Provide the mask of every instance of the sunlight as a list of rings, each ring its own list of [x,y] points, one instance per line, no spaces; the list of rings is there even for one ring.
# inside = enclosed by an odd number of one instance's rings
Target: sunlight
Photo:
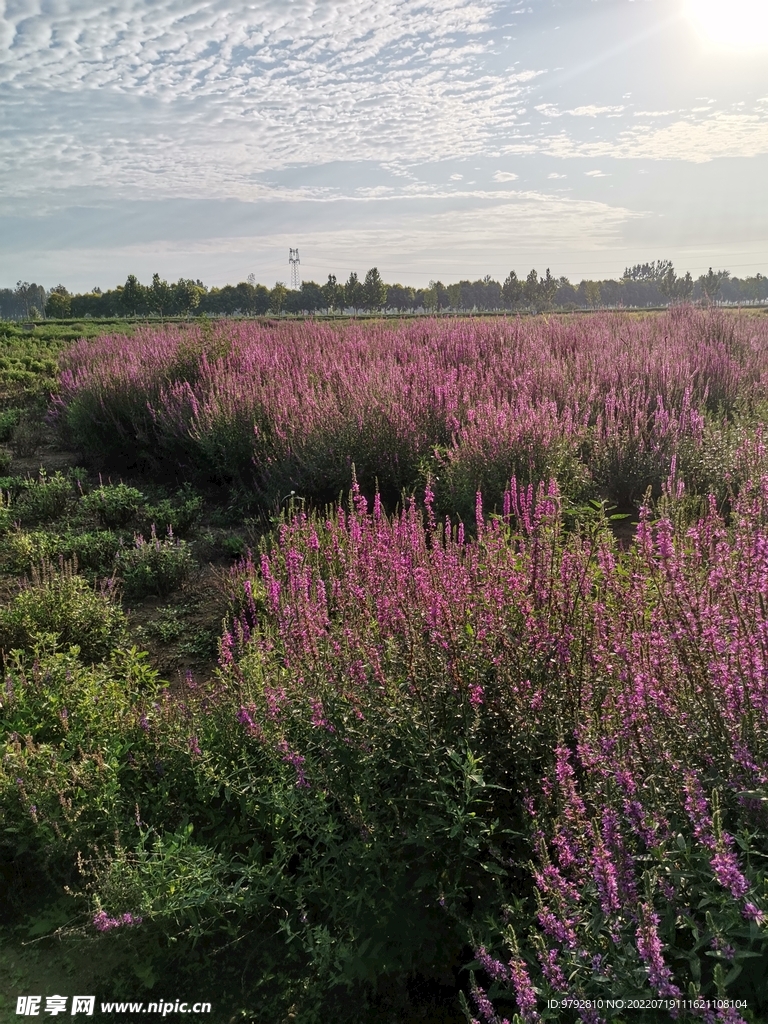
[[[768,3],[764,0],[687,0],[687,11],[699,32],[710,42],[719,47],[744,51],[768,48]]]

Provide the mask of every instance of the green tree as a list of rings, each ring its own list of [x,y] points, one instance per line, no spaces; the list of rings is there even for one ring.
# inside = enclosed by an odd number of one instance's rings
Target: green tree
[[[448,298],[448,304],[450,308],[458,311],[461,307],[461,283],[455,283],[447,286],[446,290]]]
[[[327,283],[321,287],[326,308],[330,311],[342,308],[344,304],[344,286],[338,283],[335,275],[329,273]]]
[[[434,282],[430,282],[430,287],[423,289],[417,294],[417,301],[427,312],[436,312],[438,301],[438,294]]]
[[[559,286],[558,280],[551,275],[550,268],[547,268],[545,276],[539,281],[539,291],[541,308],[550,309],[553,304],[555,295]]]
[[[715,302],[719,293],[723,283],[730,277],[730,273],[726,270],[720,270],[714,273],[711,267],[710,267],[707,275],[702,275],[698,280],[704,299],[709,302]]]
[[[413,309],[415,304],[415,292],[412,287],[396,284],[387,286],[386,307],[396,309],[400,312]]]
[[[300,297],[301,309],[309,314],[314,313],[325,307],[325,301],[323,288],[313,281],[302,281],[300,292]]]
[[[595,308],[600,304],[601,290],[601,285],[599,281],[587,280],[583,282],[585,296],[587,303],[591,308]]]
[[[180,278],[177,283],[171,286],[172,294],[172,304],[174,312],[185,314],[191,313],[199,306],[203,290],[199,286],[195,281]]]
[[[167,281],[161,279],[158,273],[154,273],[148,296],[151,311],[162,317],[170,312],[173,304],[173,292],[172,288]]]
[[[348,280],[344,287],[344,299],[346,306],[350,307],[355,311],[363,306],[364,298],[363,284],[359,280],[356,272],[351,272]]]
[[[533,268],[529,273],[523,286],[523,292],[526,303],[529,307],[535,310],[539,308],[540,295],[539,290],[539,280],[537,271]]]
[[[625,268],[623,280],[627,281],[644,282],[654,282],[659,284],[666,278],[670,271],[674,274],[674,269],[671,261],[667,260],[660,260],[643,264],[639,264]]]
[[[62,285],[58,285],[50,291],[45,307],[46,316],[57,319],[69,318],[71,315],[71,297],[66,288]]]
[[[671,263],[669,263],[666,272],[663,277],[659,282],[659,287],[663,295],[670,301],[688,301],[692,295],[694,284],[689,272],[682,278],[678,278]]]
[[[387,298],[387,289],[377,268],[373,267],[367,272],[363,285],[363,301],[365,308],[372,311],[381,309],[385,306]]]
[[[37,319],[40,315],[40,311],[45,309],[46,301],[46,295],[43,286],[32,283],[18,281],[15,291],[15,296],[19,305],[23,311],[23,316],[27,319]]]
[[[121,294],[121,302],[126,312],[130,315],[135,316],[144,310],[147,305],[147,290],[138,280],[136,276],[131,274],[127,278]]]
[[[276,314],[280,314],[285,306],[288,295],[288,290],[282,282],[277,282],[270,293],[270,311]]]
[[[512,270],[507,277],[502,287],[502,294],[504,302],[508,308],[515,308],[520,302],[523,297],[524,284],[518,278],[516,272]]]

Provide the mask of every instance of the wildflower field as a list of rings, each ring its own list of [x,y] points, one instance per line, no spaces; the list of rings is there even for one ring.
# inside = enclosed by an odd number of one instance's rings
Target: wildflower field
[[[92,983],[110,998],[152,998],[172,989],[212,999],[220,1022],[648,1022],[671,1020],[759,1024],[768,1009],[768,317],[685,308],[661,315],[382,322],[184,325],[77,341],[63,349],[47,417],[51,450],[67,451],[71,466],[26,474],[10,439],[0,512],[0,645],[5,653],[0,774],[0,865],[8,896],[2,928],[8,942],[39,942],[58,966],[69,956],[101,965]],[[210,593],[215,627],[203,635],[200,602]]]

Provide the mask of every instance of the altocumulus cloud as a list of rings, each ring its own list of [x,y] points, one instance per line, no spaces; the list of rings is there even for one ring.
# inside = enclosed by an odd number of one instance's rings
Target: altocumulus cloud
[[[295,163],[314,164],[343,160],[433,161],[481,152],[495,136],[513,134],[520,100],[538,70],[517,68],[489,73],[483,59],[493,44],[493,18],[504,5],[498,0],[296,0],[290,3],[260,0],[246,6],[226,0],[181,3],[176,0],[124,0],[119,3],[7,0],[0,26],[0,129],[10,142],[0,156],[7,197],[33,195],[43,187],[52,202],[57,192],[86,187],[121,194],[208,196],[260,199],[273,191],[258,175]],[[283,198],[308,198],[305,191],[277,193]]]

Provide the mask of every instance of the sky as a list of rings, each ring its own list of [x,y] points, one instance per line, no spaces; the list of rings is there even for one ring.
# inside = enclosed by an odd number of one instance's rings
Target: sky
[[[0,0],[0,288],[25,280],[77,291],[113,287],[132,273],[147,283],[155,271],[171,281],[187,276],[217,286],[254,277],[266,285],[290,281],[289,247],[299,248],[302,279],[320,282],[377,266],[386,282],[415,285],[546,270],[573,279],[619,277],[627,264],[671,258],[679,272],[725,267],[741,277],[768,270],[768,2],[762,0],[187,0]]]

